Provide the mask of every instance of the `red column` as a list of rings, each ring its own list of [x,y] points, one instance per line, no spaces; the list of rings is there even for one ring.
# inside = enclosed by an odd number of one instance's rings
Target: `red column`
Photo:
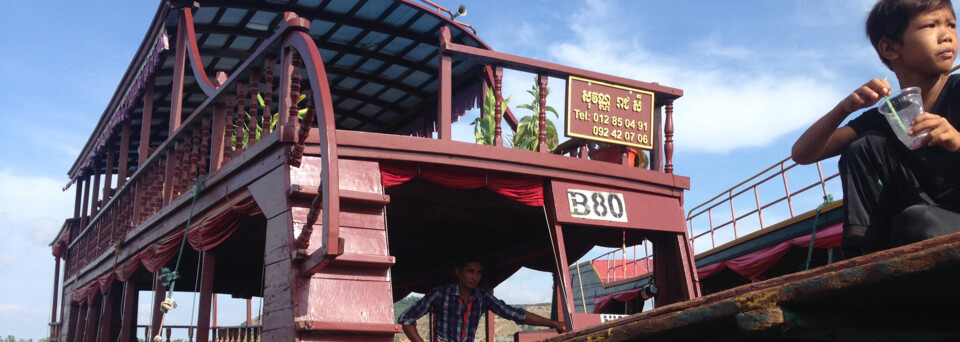
[[[451,70],[452,62],[452,58],[444,52],[446,43],[450,41],[451,37],[449,27],[443,26],[440,31],[440,38],[438,78],[438,115],[437,122],[438,138],[442,140],[452,140],[452,117],[452,74]]]
[[[95,156],[92,165],[93,170],[92,173],[93,178],[92,193],[90,199],[91,209],[90,213],[91,218],[96,216],[99,213],[100,185],[101,174],[99,170],[99,163]]]
[[[102,342],[108,342],[112,341],[111,337],[114,325],[114,309],[116,293],[113,285],[103,297],[102,310],[99,321],[99,332],[97,341]]]
[[[82,232],[86,227],[89,222],[89,213],[90,199],[89,195],[90,185],[90,179],[88,174],[83,181],[82,209],[80,213],[81,217],[80,227],[78,231]],[[72,240],[76,237],[71,237]]]
[[[166,293],[166,289],[159,278],[160,277],[155,277],[154,306],[151,326],[150,333],[150,338],[157,335],[160,328],[161,321],[163,317],[163,313],[161,310],[161,304],[165,297]]]
[[[122,188],[125,184],[128,173],[128,162],[130,138],[130,120],[126,119],[122,125],[120,147],[118,158],[117,189]]]
[[[54,274],[53,297],[50,322],[51,326],[50,338],[52,339],[56,338],[54,336],[59,332],[55,330],[56,325],[55,324],[57,320],[58,294],[59,279],[60,273],[60,258],[55,256],[55,270]]]
[[[494,146],[503,146],[502,131],[502,105],[503,101],[502,92],[502,88],[503,68],[499,66],[494,68],[494,95],[495,99],[494,118],[495,123],[494,138]]]
[[[149,148],[154,97],[154,85],[152,82],[148,82],[147,87],[144,93],[144,101],[142,118],[141,123],[140,137],[138,169],[142,168],[150,153]]]
[[[106,151],[107,157],[104,174],[103,198],[102,205],[105,206],[107,202],[111,199],[113,194],[112,189],[113,168],[116,160],[115,153],[115,149],[112,144],[108,142],[107,153]]]
[[[664,173],[673,173],[673,165],[672,160],[674,148],[673,137],[674,133],[673,116],[673,100],[667,100],[665,107],[666,107],[666,115],[664,131],[665,137],[664,151],[665,155],[665,160]]]
[[[71,331],[72,337],[70,342],[80,342],[84,341],[83,337],[86,326],[87,318],[89,307],[86,303],[85,305],[81,305],[78,313],[76,323],[74,324],[76,328],[75,331]]]
[[[84,342],[92,342],[96,341],[96,337],[98,332],[97,328],[100,322],[101,305],[103,301],[101,296],[99,294],[94,296],[94,302],[90,303],[87,311],[86,326],[84,330],[84,336],[82,340]]]
[[[212,251],[204,251],[202,259],[202,269],[200,289],[199,310],[197,325],[197,330],[196,341],[207,341],[209,335],[211,312],[211,301],[214,278],[214,274],[216,258]]]
[[[545,114],[547,90],[547,84],[548,76],[542,73],[538,75],[539,87],[539,106],[538,121],[539,125],[538,144],[538,152],[547,152],[548,150],[546,144],[546,114]]]
[[[136,332],[137,316],[136,307],[138,303],[138,292],[136,289],[134,280],[129,280],[124,283],[124,295],[122,319],[122,325],[120,335],[120,342],[127,342],[136,341]]]

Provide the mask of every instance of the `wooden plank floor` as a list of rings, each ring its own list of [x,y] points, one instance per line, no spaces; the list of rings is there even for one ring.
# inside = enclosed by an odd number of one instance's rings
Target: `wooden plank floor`
[[[960,314],[956,310],[960,300],[960,233],[958,233],[868,255],[809,270],[735,288],[693,300],[666,306],[618,320],[557,336],[547,341],[693,341],[791,340],[836,341],[864,340],[871,341],[960,341]]]

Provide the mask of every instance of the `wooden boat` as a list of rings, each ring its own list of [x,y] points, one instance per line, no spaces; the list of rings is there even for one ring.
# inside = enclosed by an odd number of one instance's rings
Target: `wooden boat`
[[[51,341],[135,341],[139,292],[154,294],[146,340],[170,331],[165,316],[186,314],[163,306],[172,291],[199,294],[196,322],[178,327],[199,341],[243,338],[268,341],[389,341],[399,330],[391,304],[412,291],[422,292],[451,280],[452,261],[460,254],[481,253],[488,261],[485,286],[490,289],[523,266],[554,273],[558,316],[572,330],[593,324],[594,314],[575,315],[568,265],[593,247],[652,242],[660,306],[688,301],[700,295],[682,210],[683,191],[689,188],[689,178],[673,174],[673,102],[682,96],[682,90],[493,51],[449,10],[426,1],[235,1],[161,2],[146,37],[69,174],[76,196],[75,209],[51,245],[56,261]],[[539,108],[545,108],[547,82],[565,81],[568,89],[568,126],[587,130],[551,152],[546,147],[544,110],[539,112],[538,150],[528,151],[503,147],[502,122],[515,129],[518,121],[511,111],[494,110],[493,146],[452,140],[451,123],[482,101],[490,88],[500,109],[503,68],[539,76]],[[261,323],[230,330],[211,324],[213,294],[263,298]],[[625,157],[617,163],[587,159],[594,139],[589,130],[607,142],[633,146],[650,157],[646,168],[631,167]]]

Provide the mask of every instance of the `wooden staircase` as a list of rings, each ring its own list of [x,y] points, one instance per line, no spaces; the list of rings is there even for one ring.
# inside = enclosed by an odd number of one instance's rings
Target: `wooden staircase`
[[[401,327],[394,322],[390,268],[395,262],[394,257],[390,256],[387,244],[385,208],[390,198],[384,194],[380,176],[379,164],[375,162],[348,160],[340,160],[340,225],[339,230],[340,248],[339,255],[329,261],[315,273],[299,269],[298,287],[300,292],[299,307],[295,318],[297,334],[301,341],[393,341],[395,333],[401,332]],[[313,184],[301,185],[300,181],[307,183],[309,179],[301,179],[298,171],[302,171],[307,177],[320,178],[314,167],[291,168],[291,186],[289,191],[295,226],[306,221],[309,205],[304,199],[316,198],[318,187]],[[310,250],[298,251],[298,255],[308,255],[322,244],[322,227],[316,227],[311,239]],[[310,163],[309,158],[305,158],[304,163]]]

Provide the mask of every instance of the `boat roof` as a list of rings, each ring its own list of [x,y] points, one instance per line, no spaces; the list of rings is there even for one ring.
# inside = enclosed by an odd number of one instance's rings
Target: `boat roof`
[[[160,4],[140,47],[79,157],[67,174],[73,180],[90,170],[89,166],[104,166],[105,155],[101,152],[108,144],[119,145],[115,132],[124,120],[131,119],[130,158],[136,161],[142,123],[145,88],[154,88],[150,146],[159,146],[169,135],[170,108],[178,18],[176,7],[194,6],[195,33],[203,70],[209,80],[216,80],[219,72],[230,75],[283,24],[283,12],[292,12],[309,21],[309,33],[318,46],[325,65],[339,129],[387,133],[410,133],[425,114],[434,114],[437,100],[439,27],[449,26],[453,42],[481,49],[491,49],[476,34],[472,27],[454,20],[451,11],[432,3],[403,0],[368,1],[364,0],[248,0],[244,1],[210,0],[206,1],[165,1]],[[192,72],[185,72],[182,117],[188,117],[207,97],[202,88],[204,80],[198,81]],[[481,70],[473,61],[455,60],[452,66],[453,77],[461,82],[454,85],[454,95],[478,84]]]

